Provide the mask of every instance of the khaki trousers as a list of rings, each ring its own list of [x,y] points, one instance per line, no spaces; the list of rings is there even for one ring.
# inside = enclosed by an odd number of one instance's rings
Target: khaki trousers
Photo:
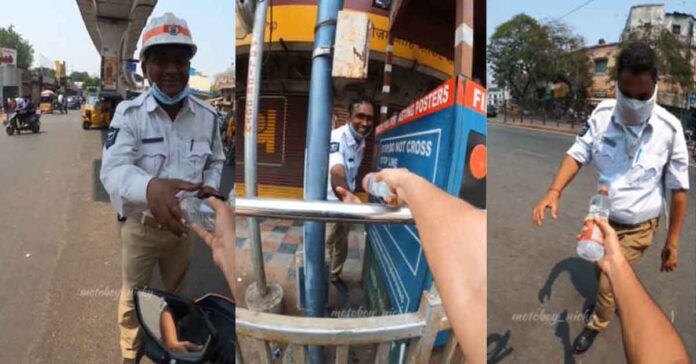
[[[619,239],[622,252],[629,264],[633,267],[642,257],[645,250],[650,247],[658,226],[658,219],[651,220],[632,228],[614,226]],[[606,328],[609,324],[616,310],[616,306],[611,285],[607,276],[601,273],[597,267],[598,283],[598,289],[596,299],[595,308],[590,320],[587,325],[587,328],[600,331]]]
[[[129,218],[123,225],[121,229],[122,253],[122,286],[120,294],[118,309],[118,321],[120,328],[120,345],[122,357],[126,359],[135,359],[139,344],[137,338],[139,331],[139,325],[132,295],[132,289],[150,286],[154,265],[158,263],[165,291],[181,294],[185,287],[186,275],[190,266],[194,243],[193,234],[189,234],[188,239],[182,239],[165,230],[144,225],[135,219]]]
[[[328,254],[328,259],[330,262],[330,278],[332,282],[338,280],[341,273],[348,254],[348,237],[350,230],[350,225],[347,223],[340,222],[336,223],[328,223],[326,230],[329,235],[326,241],[326,247]]]

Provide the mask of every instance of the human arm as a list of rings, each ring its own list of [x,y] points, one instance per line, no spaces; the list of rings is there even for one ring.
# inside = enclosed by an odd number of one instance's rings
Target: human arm
[[[129,119],[121,113],[117,113],[112,121],[102,153],[102,161],[100,173],[100,179],[105,189],[109,195],[111,204],[121,216],[129,216],[143,212],[148,209],[147,192],[147,186],[154,177],[143,169],[135,165],[138,142],[138,136]]]
[[[162,341],[166,347],[175,352],[184,353],[182,352],[200,351],[202,350],[202,346],[186,341],[179,341],[177,332],[176,325],[172,311],[166,306],[162,311],[160,317],[160,330],[162,337]]]
[[[670,217],[667,238],[662,253],[661,271],[665,271],[669,272],[673,270],[677,267],[678,254],[677,254],[679,239],[686,213],[687,203],[687,191],[689,187],[689,176],[688,169],[689,157],[685,139],[682,131],[679,127],[674,135],[672,150],[665,171],[664,181],[666,189],[671,191]]]
[[[126,116],[122,111],[117,111],[108,133],[103,152],[100,180],[109,194],[111,203],[121,216],[131,216],[148,210],[159,223],[178,236],[185,236],[186,229],[182,221],[183,217],[176,195],[180,190],[193,191],[200,189],[200,184],[195,185],[181,180],[156,178],[143,168],[136,165],[139,148],[146,148],[139,140],[140,137],[134,127],[134,120]],[[149,155],[142,153],[141,158],[148,158],[153,161],[159,158],[164,158],[163,152],[157,151],[159,147],[152,143],[147,145]]]
[[[235,257],[236,235],[236,231],[234,211],[231,206],[216,198],[212,197],[207,200],[210,205],[215,211],[216,218],[215,225],[215,232],[213,233],[207,231],[197,224],[192,224],[192,230],[202,238],[207,245],[211,248],[214,262],[222,272],[228,284],[231,293],[235,293],[236,284]]]
[[[661,271],[670,272],[677,268],[678,256],[678,246],[680,233],[682,229],[684,219],[686,214],[687,198],[686,190],[671,190],[670,218],[667,237],[661,256],[662,260],[661,265]]]
[[[619,313],[625,354],[629,363],[689,363],[689,358],[683,343],[672,324],[646,291],[630,265],[623,256],[616,233],[604,219],[595,219],[604,236],[605,255],[598,263],[600,270],[607,275],[611,284]]]
[[[589,164],[592,159],[592,146],[594,142],[597,131],[595,126],[596,122],[593,115],[585,124],[577,136],[573,144],[568,150],[545,196],[537,203],[532,212],[533,222],[539,226],[543,223],[545,212],[547,208],[551,209],[552,218],[556,219],[558,211],[560,198],[564,189],[575,177],[583,165]]]
[[[424,179],[404,169],[385,169],[375,175],[376,181],[385,181],[390,187],[395,195],[385,199],[390,205],[404,203],[411,209],[428,263],[442,298],[443,304],[459,344],[469,363],[484,363],[486,359],[485,351],[487,290],[486,245],[487,219],[486,214],[463,201],[441,190]]]
[[[331,169],[331,185],[334,192],[339,199],[344,202],[357,203],[361,202],[359,198],[354,194],[350,190],[347,183],[346,174],[344,165],[340,164],[335,164]]]
[[[566,186],[573,180],[581,168],[581,164],[571,156],[565,156],[546,194],[537,204],[533,210],[533,219],[535,224],[540,226],[543,222],[546,209],[550,207],[552,219],[556,219],[561,195]]]

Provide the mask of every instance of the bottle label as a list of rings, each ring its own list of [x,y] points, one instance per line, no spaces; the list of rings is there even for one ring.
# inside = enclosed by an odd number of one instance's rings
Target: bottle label
[[[601,243],[604,238],[600,228],[596,224],[592,218],[592,216],[587,216],[589,217],[585,219],[581,233],[578,241],[585,241],[590,240],[595,241]]]

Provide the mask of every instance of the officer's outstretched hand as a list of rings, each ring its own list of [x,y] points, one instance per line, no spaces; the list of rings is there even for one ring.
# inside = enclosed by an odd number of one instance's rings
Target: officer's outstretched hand
[[[184,223],[184,217],[179,205],[179,201],[176,196],[179,191],[194,191],[198,190],[202,187],[202,183],[194,184],[178,179],[166,179],[154,178],[148,183],[146,195],[148,207],[153,216],[156,221],[177,236],[187,238],[187,229]]]
[[[553,219],[557,219],[557,214],[559,203],[560,194],[556,191],[548,191],[545,197],[541,199],[533,209],[533,222],[540,227],[544,219],[545,211],[547,208],[551,208],[551,215]]]
[[[337,195],[342,202],[353,203],[361,203],[362,201],[356,195],[342,187],[338,186],[339,187],[336,187],[335,191]]]

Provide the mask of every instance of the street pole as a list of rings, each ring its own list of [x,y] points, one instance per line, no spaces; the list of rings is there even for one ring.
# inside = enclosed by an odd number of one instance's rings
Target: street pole
[[[260,92],[263,48],[267,3],[266,1],[259,1],[257,5],[253,27],[252,41],[249,53],[248,73],[245,110],[244,147],[245,192],[246,196],[252,198],[256,197],[257,189],[257,145],[259,96]],[[252,250],[252,263],[254,270],[256,289],[259,296],[264,296],[267,292],[267,287],[262,250],[260,239],[260,227],[256,218],[248,218],[248,227],[249,239]]]
[[[338,12],[343,6],[342,0],[319,0],[318,4],[312,60],[308,111],[304,174],[304,200],[326,200],[327,191],[329,146],[333,112],[332,80],[331,76],[332,60],[332,49],[334,42]],[[325,222],[304,222],[305,287],[306,311],[308,317],[323,317],[327,296],[325,264]],[[310,346],[309,351],[310,362],[314,364],[323,363],[323,354],[320,346]]]

